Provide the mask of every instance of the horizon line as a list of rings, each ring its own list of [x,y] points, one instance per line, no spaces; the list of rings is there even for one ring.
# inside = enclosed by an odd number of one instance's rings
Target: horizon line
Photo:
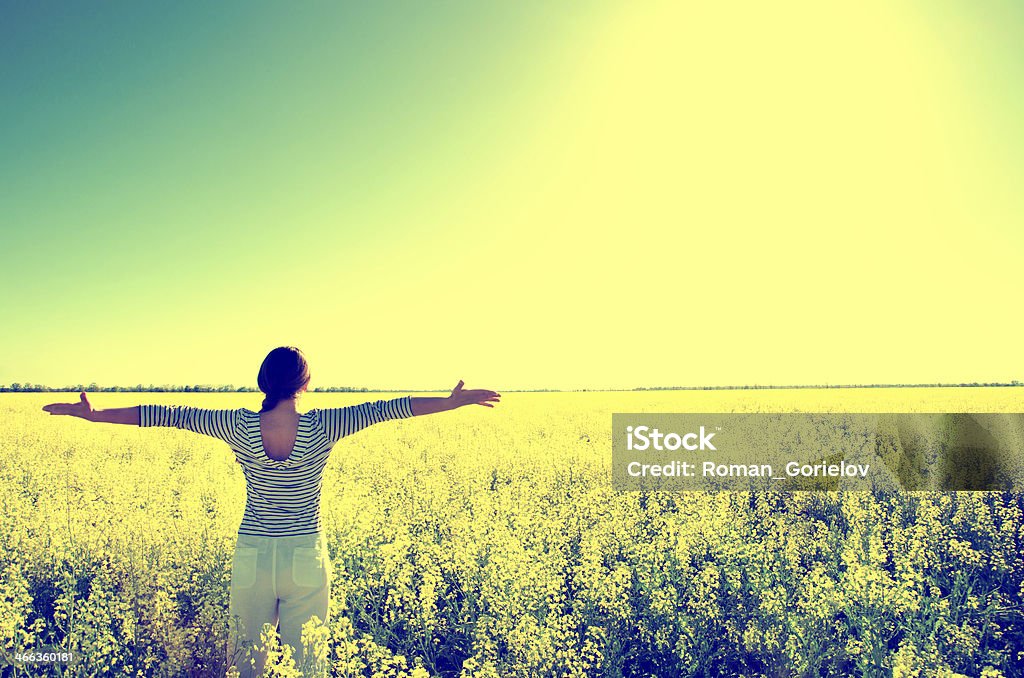
[[[495,389],[501,392],[626,392],[692,390],[748,390],[829,389],[884,388],[965,388],[988,387],[1023,387],[1024,383],[1018,379],[1007,382],[968,382],[841,384],[809,384],[775,385],[770,384],[683,386],[643,386],[628,388],[541,388]],[[8,385],[0,385],[0,393],[34,392],[129,392],[153,393],[168,392],[209,393],[262,393],[258,388],[247,386],[236,387],[232,384],[138,384],[134,386],[102,386],[94,382],[87,385],[52,387],[42,384],[14,382]],[[331,386],[314,388],[308,393],[386,393],[409,392],[430,393],[447,392],[451,389],[370,388],[366,387]]]

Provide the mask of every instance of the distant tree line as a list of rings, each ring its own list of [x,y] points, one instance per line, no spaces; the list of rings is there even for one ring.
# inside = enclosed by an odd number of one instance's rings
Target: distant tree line
[[[883,384],[879,383],[865,384],[852,384],[786,385],[745,385],[723,386],[671,386],[649,387],[637,387],[631,390],[638,391],[685,390],[746,390],[769,389],[830,389],[853,388],[926,388],[949,387],[996,387],[1019,386],[1024,385],[1019,379],[1007,382],[934,383]]]
[[[101,386],[96,383],[71,385],[62,387],[52,387],[40,384],[14,382],[8,386],[0,385],[0,392],[153,392],[256,392],[260,390],[252,386],[216,385],[204,384],[190,385],[155,384],[128,386]],[[372,389],[361,387],[330,386],[313,388],[310,392],[368,392]]]
[[[636,387],[632,389],[570,389],[576,392],[601,391],[659,391],[682,390],[735,390],[885,388],[990,387],[1015,387],[1024,386],[1024,381],[1014,380],[1009,382],[932,383],[896,384],[873,384],[765,385]],[[246,386],[198,384],[190,385],[155,384],[128,386],[101,386],[96,383],[71,385],[62,387],[54,387],[38,384],[16,382],[9,385],[0,385],[0,392],[211,392],[259,392],[258,388]],[[313,388],[310,392],[336,393],[358,392],[362,393],[373,392],[389,393],[394,392],[443,392],[448,389],[373,389],[365,387],[331,386]],[[542,388],[538,389],[502,389],[503,392],[563,392],[563,389]]]

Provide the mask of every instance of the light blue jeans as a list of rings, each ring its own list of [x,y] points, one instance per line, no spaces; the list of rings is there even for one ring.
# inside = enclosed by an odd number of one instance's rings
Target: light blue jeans
[[[233,560],[230,592],[228,666],[235,666],[243,677],[261,675],[267,655],[260,638],[263,623],[279,627],[281,642],[291,645],[296,664],[301,666],[305,650],[301,643],[301,628],[314,614],[325,624],[328,620],[332,566],[328,556],[325,533],[283,537],[264,537],[238,534]]]

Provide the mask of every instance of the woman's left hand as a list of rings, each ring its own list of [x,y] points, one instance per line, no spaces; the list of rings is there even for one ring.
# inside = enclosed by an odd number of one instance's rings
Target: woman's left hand
[[[85,392],[80,392],[80,401],[75,403],[54,403],[43,406],[43,410],[53,415],[66,415],[78,417],[89,420],[94,410],[88,400]]]

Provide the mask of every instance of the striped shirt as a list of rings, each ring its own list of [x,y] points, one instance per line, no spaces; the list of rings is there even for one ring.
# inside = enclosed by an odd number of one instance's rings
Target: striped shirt
[[[323,472],[332,448],[337,441],[375,423],[413,417],[411,395],[389,400],[381,400],[346,407],[311,410],[300,415],[295,445],[289,457],[283,461],[270,458],[264,450],[259,413],[246,409],[203,409],[186,406],[140,405],[140,427],[158,426],[175,427],[214,437],[228,443],[242,468],[247,488],[246,504],[238,534],[261,536],[293,536],[317,533],[321,530],[320,505]]]

